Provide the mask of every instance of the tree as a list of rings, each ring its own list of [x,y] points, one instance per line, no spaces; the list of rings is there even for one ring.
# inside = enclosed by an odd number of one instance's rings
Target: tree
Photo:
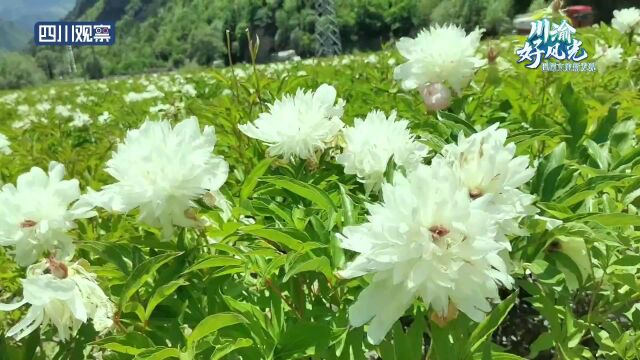
[[[0,89],[16,89],[27,86],[32,86],[41,83],[46,77],[43,71],[36,63],[33,57],[19,53],[5,53],[0,55]]]
[[[48,49],[47,49],[36,52],[38,53],[35,56],[35,60],[37,64],[42,70],[50,80],[54,79],[57,75],[59,68],[59,64],[64,60],[60,54]]]

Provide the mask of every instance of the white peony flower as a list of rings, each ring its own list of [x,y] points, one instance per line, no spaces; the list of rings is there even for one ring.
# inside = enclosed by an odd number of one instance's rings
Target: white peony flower
[[[506,129],[499,129],[498,124],[494,124],[488,128],[467,138],[460,132],[457,144],[448,144],[442,150],[441,154],[434,158],[434,162],[443,161],[457,173],[461,182],[468,190],[469,197],[473,199],[481,198],[487,195],[492,195],[489,202],[491,215],[498,218],[502,234],[525,234],[518,226],[519,221],[523,216],[535,213],[535,208],[531,205],[534,200],[533,196],[517,189],[530,180],[535,175],[535,169],[529,166],[529,158],[525,156],[515,156],[516,147],[514,143],[505,144],[508,133]]]
[[[337,162],[345,167],[345,174],[355,174],[365,185],[367,192],[373,189],[377,189],[384,179],[384,175],[388,162],[392,157],[395,164],[403,167],[409,171],[415,170],[429,150],[427,146],[415,141],[414,137],[408,129],[408,121],[403,119],[396,121],[396,111],[392,111],[388,119],[382,111],[374,110],[368,114],[364,120],[357,118],[354,122],[354,126],[343,129],[345,148],[341,155],[337,155]]]
[[[158,90],[156,86],[152,85],[148,85],[144,92],[138,93],[134,92],[130,92],[123,96],[124,100],[128,103],[132,102],[136,102],[145,100],[165,96],[162,92]]]
[[[456,93],[460,93],[464,87],[469,84],[477,68],[483,64],[482,59],[475,54],[477,50],[483,30],[478,29],[467,35],[463,29],[454,25],[434,26],[429,29],[423,29],[415,39],[404,37],[397,42],[397,48],[401,55],[409,61],[396,67],[394,73],[394,78],[400,81],[403,88],[408,89],[422,88],[433,83],[443,83],[451,87]]]
[[[97,119],[100,124],[105,124],[109,122],[112,118],[111,114],[109,112],[105,111],[100,115],[99,115]]]
[[[48,175],[42,169],[35,167],[28,172],[19,176],[17,180],[17,185],[9,184],[4,185],[0,191],[0,245],[5,246],[15,246],[15,261],[22,266],[30,265],[39,259],[44,252],[52,252],[59,258],[64,258],[73,254],[74,248],[71,237],[67,232],[75,227],[74,220],[91,217],[95,215],[91,208],[78,203],[69,208],[81,195],[78,180],[63,180],[64,172],[64,166],[55,162],[51,162]]]
[[[128,212],[136,208],[140,209],[139,220],[151,226],[161,227],[166,238],[171,236],[174,225],[183,226],[195,226],[197,222],[188,210],[195,206],[194,200],[210,192],[215,204],[223,209],[225,218],[229,217],[230,207],[219,190],[227,179],[229,168],[223,158],[212,154],[216,142],[215,129],[207,125],[202,133],[196,117],[191,117],[181,122],[172,128],[168,121],[147,121],[139,128],[128,132],[123,143],[119,144],[111,159],[107,163],[106,171],[119,182],[105,186],[100,192],[91,192],[84,198],[90,203],[115,212]]]
[[[365,59],[365,63],[371,64],[375,64],[378,63],[379,59],[379,57],[375,54],[369,54]]]
[[[295,156],[304,159],[314,158],[315,152],[324,150],[334,139],[344,125],[340,118],[343,113],[344,101],[341,99],[336,102],[336,90],[332,86],[323,84],[315,92],[299,89],[294,96],[287,95],[270,106],[270,112],[260,114],[256,121],[239,126],[240,130],[248,136],[262,141],[269,145],[269,155],[274,156],[282,155],[286,160]]]
[[[12,149],[10,147],[11,143],[9,140],[4,134],[0,133],[0,154],[9,155],[12,153]]]
[[[622,47],[618,46],[610,47],[605,43],[598,41],[596,44],[596,51],[594,59],[597,59],[597,67],[600,72],[604,72],[608,67],[622,63],[623,60],[622,57],[624,51]]]
[[[640,31],[640,9],[633,7],[624,9],[616,10],[613,13],[614,17],[611,22],[612,27],[622,33],[632,33]]]
[[[51,104],[48,102],[45,101],[41,102],[36,105],[36,109],[41,112],[46,112],[50,110],[51,108]]]
[[[193,84],[186,84],[181,87],[180,92],[184,95],[188,97],[195,97],[197,94],[197,92]]]
[[[472,201],[466,189],[459,183],[458,176],[448,167],[441,163],[430,166],[421,165],[406,177],[396,174],[393,184],[382,184],[384,203],[368,205],[369,215],[365,224],[346,227],[340,238],[342,247],[359,253],[358,257],[339,273],[342,277],[352,278],[367,274],[373,274],[370,285],[363,291],[349,310],[349,319],[352,326],[361,326],[371,320],[367,332],[369,341],[375,344],[380,343],[393,324],[418,296],[440,316],[448,316],[452,309],[459,309],[475,321],[480,321],[491,309],[490,300],[499,300],[498,289],[500,285],[510,287],[513,281],[507,272],[506,264],[498,254],[504,247],[495,241],[496,225],[489,220],[484,208],[488,197],[480,201]]]
[[[73,127],[81,127],[89,125],[92,123],[92,119],[89,116],[89,115],[80,111],[76,111],[72,113],[73,119],[73,120],[69,125]]]
[[[77,263],[68,266],[64,263],[49,259],[29,267],[26,279],[22,280],[23,288],[23,301],[11,304],[0,304],[0,311],[12,311],[26,304],[32,305],[24,318],[8,331],[6,335],[20,340],[34,331],[41,325],[52,325],[56,327],[60,338],[66,340],[76,333],[82,324],[91,319],[96,331],[103,332],[112,326],[115,307],[96,282],[94,274],[90,273]]]
[[[67,105],[57,105],[54,110],[56,114],[62,117],[70,117],[72,116],[71,107]]]

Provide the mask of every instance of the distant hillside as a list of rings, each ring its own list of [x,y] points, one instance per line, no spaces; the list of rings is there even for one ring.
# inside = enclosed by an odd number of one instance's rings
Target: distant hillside
[[[89,60],[99,74],[122,74],[142,72],[157,68],[179,67],[191,63],[208,66],[217,60],[227,61],[226,48],[226,30],[230,30],[233,61],[249,61],[249,55],[246,28],[260,37],[259,61],[267,61],[272,52],[291,49],[303,57],[315,55],[315,26],[318,19],[315,7],[316,0],[74,0],[0,0],[0,3],[20,3],[19,9],[30,3],[65,4],[70,10],[64,19],[71,20],[99,20],[116,22],[116,45],[108,48],[80,48],[75,51],[78,67],[84,67]],[[485,28],[488,36],[512,33],[512,16],[526,11],[533,0],[335,0],[338,25],[344,50],[374,50],[393,39],[414,34],[421,28],[436,23],[456,23],[469,30],[479,27]],[[580,3],[593,5],[596,10],[596,19],[608,21],[614,8],[629,6],[640,0],[566,0],[567,5]]]
[[[26,47],[30,38],[33,36],[33,26],[37,21],[52,20],[57,20],[63,18],[74,7],[75,0],[0,0],[0,49],[13,50],[18,50]]]
[[[10,50],[11,51],[20,50],[26,47],[30,38],[31,38],[33,32],[28,32],[24,30],[19,27],[14,23],[10,21],[0,20],[0,49]]]

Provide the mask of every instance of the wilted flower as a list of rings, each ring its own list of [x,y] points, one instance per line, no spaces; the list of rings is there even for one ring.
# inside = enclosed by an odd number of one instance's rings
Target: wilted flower
[[[622,63],[622,55],[624,51],[622,47],[618,46],[610,47],[605,43],[599,41],[596,44],[596,52],[594,58],[597,59],[597,67],[600,72],[604,72],[608,67]]]
[[[367,191],[377,188],[382,182],[388,162],[392,157],[395,164],[403,167],[410,171],[416,169],[428,152],[427,146],[415,141],[414,137],[408,129],[408,121],[403,119],[396,121],[396,111],[392,111],[388,119],[382,111],[375,110],[369,113],[364,120],[357,118],[354,122],[354,126],[343,129],[345,148],[342,154],[337,156],[337,162],[345,167],[345,174],[356,174],[365,185]]]
[[[468,85],[477,69],[483,62],[476,54],[483,30],[478,29],[467,35],[463,29],[454,25],[447,26],[436,26],[421,31],[415,39],[403,37],[397,43],[398,52],[409,61],[396,67],[394,73],[394,79],[401,81],[402,88],[409,89],[421,88],[433,83],[442,83],[451,87],[456,93],[460,93],[464,87]]]
[[[480,321],[491,309],[490,300],[499,300],[498,289],[500,285],[511,286],[512,279],[507,272],[506,265],[498,253],[503,247],[495,241],[496,228],[485,211],[485,200],[473,201],[452,169],[440,163],[432,166],[422,165],[406,177],[396,174],[393,184],[384,183],[382,187],[384,201],[380,204],[368,205],[369,214],[365,224],[346,227],[341,238],[342,247],[361,254],[340,273],[341,277],[352,278],[367,274],[374,274],[370,285],[363,291],[349,310],[349,319],[352,326],[361,326],[371,320],[367,333],[370,343],[379,344],[395,322],[413,302],[418,297],[439,316],[445,318],[449,316],[451,307],[459,309],[475,321]]]
[[[12,304],[0,304],[0,311],[12,311],[26,304],[32,305],[24,318],[8,331],[6,336],[14,337],[18,340],[30,334],[40,326],[51,324],[56,327],[60,338],[66,340],[76,333],[82,324],[91,319],[96,331],[103,332],[113,325],[113,316],[115,309],[113,304],[96,282],[95,275],[84,269],[78,262],[70,265],[50,259],[28,267],[26,279],[22,280],[23,288],[23,300]]]
[[[78,203],[68,207],[80,197],[79,184],[77,180],[63,180],[64,172],[64,166],[55,162],[51,162],[48,175],[42,169],[35,167],[28,172],[19,176],[17,180],[17,185],[9,184],[4,185],[0,191],[0,245],[5,246],[15,246],[15,261],[23,267],[32,264],[46,252],[55,253],[58,258],[64,258],[73,254],[74,248],[72,238],[66,232],[75,227],[74,220],[91,217],[95,215],[91,208]]]
[[[248,136],[262,141],[269,145],[269,155],[278,156],[282,155],[286,160],[295,156],[304,159],[314,158],[315,152],[324,150],[335,138],[344,125],[340,118],[343,113],[344,101],[340,99],[336,102],[336,90],[331,86],[323,84],[315,92],[299,89],[294,96],[286,95],[280,100],[269,106],[270,112],[260,114],[256,121],[239,126],[240,130]]]
[[[90,203],[115,212],[127,212],[136,208],[140,208],[139,219],[146,224],[162,228],[165,238],[169,238],[173,231],[173,226],[197,226],[196,218],[188,215],[188,210],[195,206],[194,200],[210,192],[214,195],[216,205],[224,209],[225,217],[229,216],[229,205],[219,190],[226,180],[228,173],[228,165],[221,156],[212,155],[216,142],[215,129],[207,125],[202,133],[196,117],[191,117],[181,122],[172,128],[168,121],[147,121],[139,128],[128,132],[123,143],[119,144],[111,159],[107,163],[106,171],[119,182],[105,186],[100,192],[91,192],[84,198]]]
[[[476,199],[489,195],[488,204],[493,217],[497,217],[502,232],[506,234],[523,234],[518,225],[519,220],[524,216],[536,212],[532,205],[534,197],[517,189],[531,179],[535,173],[535,169],[529,166],[529,158],[525,156],[515,156],[516,147],[514,143],[505,144],[507,136],[507,130],[498,128],[498,123],[467,138],[460,131],[457,143],[449,144],[443,148],[441,154],[436,157],[433,162],[444,161],[458,174],[460,181],[467,189],[469,198]]]
[[[4,134],[0,133],[0,153],[5,155],[9,155],[12,153],[12,149],[10,147],[11,142],[8,139]]]
[[[614,17],[611,22],[611,26],[622,33],[633,33],[640,30],[640,9],[633,7],[619,10],[615,10],[613,13]]]

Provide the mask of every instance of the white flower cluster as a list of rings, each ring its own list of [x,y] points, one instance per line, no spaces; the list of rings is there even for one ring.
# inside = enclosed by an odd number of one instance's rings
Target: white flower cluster
[[[393,160],[394,164],[409,170],[415,169],[428,152],[428,147],[416,141],[414,136],[409,132],[407,120],[396,120],[396,111],[392,112],[388,118],[382,111],[371,111],[364,120],[356,119],[353,127],[345,127],[341,119],[345,102],[339,99],[336,105],[336,89],[323,83],[315,92],[298,90],[295,97],[285,96],[270,106],[270,112],[261,114],[255,122],[239,126],[240,130],[250,137],[261,140],[269,146],[268,153],[272,156],[282,155],[285,160],[295,158],[315,160],[320,152],[340,142],[343,142],[343,150],[335,160],[345,168],[345,173],[357,175],[358,179],[364,183],[367,192],[379,188],[389,161]],[[340,136],[343,141],[336,141]]]
[[[396,111],[392,112],[388,118],[382,111],[371,111],[364,120],[355,118],[354,126],[343,129],[343,134],[345,145],[343,152],[336,157],[337,162],[345,167],[345,174],[355,174],[365,185],[367,192],[373,189],[377,189],[383,181],[385,171],[390,160],[409,171],[414,170],[428,153],[428,147],[414,140],[414,136],[409,132],[407,119],[396,121]]]
[[[14,247],[14,254],[17,263],[22,266],[27,266],[35,262],[46,252],[55,252],[59,259],[63,259],[73,254],[74,250],[72,238],[67,232],[75,227],[75,220],[91,217],[95,215],[92,209],[80,205],[76,202],[81,195],[78,180],[63,180],[64,174],[64,166],[55,162],[51,162],[48,174],[40,168],[34,167],[29,172],[19,176],[16,185],[10,184],[3,185],[0,192],[0,245]]]
[[[7,136],[1,133],[0,134],[0,154],[9,155],[12,153],[12,149],[10,147],[11,143],[7,137]]]
[[[64,180],[64,166],[53,161],[49,167],[48,174],[36,167],[18,177],[16,185],[10,184],[4,185],[0,192],[0,246],[11,246],[17,263],[22,266],[29,266],[26,279],[22,281],[24,289],[23,301],[13,304],[0,304],[0,311],[12,311],[27,303],[33,305],[25,317],[8,332],[6,336],[13,336],[19,339],[31,333],[41,325],[52,324],[57,327],[60,338],[67,339],[69,335],[75,333],[81,324],[91,319],[96,330],[103,331],[112,325],[113,305],[95,281],[95,276],[76,264],[67,266],[65,261],[73,256],[74,250],[73,239],[68,232],[76,226],[75,220],[90,217],[96,215],[90,207],[84,207],[78,200],[81,195],[78,180]],[[31,265],[48,253],[50,258],[35,265]]]
[[[228,201],[219,190],[227,179],[229,168],[223,158],[212,154],[216,142],[215,129],[207,125],[202,133],[196,117],[191,117],[172,127],[168,121],[147,121],[138,129],[129,131],[107,164],[106,171],[118,181],[106,186],[99,192],[90,191],[81,202],[100,207],[113,212],[126,213],[138,207],[140,221],[149,225],[162,228],[165,239],[169,239],[173,232],[174,225],[189,227],[197,226],[198,222],[189,211],[196,206],[194,201],[206,194],[214,199],[213,203],[222,209],[224,218],[229,218],[231,209]]]
[[[596,50],[595,54],[594,59],[597,59],[597,67],[600,72],[605,72],[608,67],[622,63],[623,59],[622,56],[624,51],[622,47],[618,45],[619,46],[609,47],[605,42],[598,41],[596,44]]]
[[[138,129],[130,130],[107,164],[107,170],[118,182],[106,186],[99,192],[91,191],[81,196],[78,180],[64,180],[64,166],[55,162],[51,162],[48,173],[36,167],[18,177],[16,184],[5,184],[0,190],[0,245],[10,247],[17,263],[22,266],[28,266],[27,278],[23,280],[23,300],[12,304],[0,304],[0,311],[12,311],[26,304],[32,305],[25,317],[6,334],[21,339],[41,326],[51,324],[56,327],[60,338],[67,339],[84,323],[90,319],[97,331],[107,330],[113,323],[114,306],[98,285],[93,274],[84,269],[82,262],[69,263],[75,249],[70,231],[76,227],[76,220],[95,216],[94,207],[99,206],[116,212],[128,212],[139,207],[139,219],[147,224],[160,227],[167,239],[175,226],[197,226],[199,222],[191,210],[196,206],[195,199],[204,197],[210,206],[219,206],[223,211],[223,217],[230,216],[230,204],[219,191],[228,176],[228,164],[220,157],[212,154],[216,140],[214,129],[208,126],[201,132],[197,119],[192,116],[173,127],[166,121],[146,122]],[[44,256],[46,260],[33,264]]]
[[[611,22],[612,27],[622,33],[627,34],[636,34],[640,35],[640,9],[633,7],[624,9],[616,10],[613,13],[614,17]]]
[[[467,35],[463,29],[455,25],[441,26],[436,25],[428,29],[423,29],[415,39],[404,37],[399,40],[396,45],[400,54],[408,61],[395,67],[394,77],[406,89],[419,89],[423,94],[429,110],[440,110],[447,107],[450,95],[449,88],[459,94],[470,83],[476,70],[485,63],[476,54],[483,31],[478,29]]]
[[[57,329],[59,338],[63,340],[69,339],[71,335],[76,333],[81,325],[91,319],[96,331],[101,332],[108,330],[113,324],[113,316],[115,309],[113,304],[96,282],[95,275],[89,272],[79,263],[75,263],[68,266],[65,263],[50,259],[28,267],[26,279],[22,279],[23,291],[23,300],[12,304],[0,304],[0,311],[11,311],[27,304],[31,306],[24,318],[9,330],[6,335],[14,337],[19,340],[31,333],[41,325],[54,325]]]
[[[452,318],[459,309],[475,321],[480,321],[491,308],[491,302],[499,300],[498,289],[501,285],[510,288],[513,282],[501,253],[511,249],[505,235],[522,232],[518,225],[519,219],[532,212],[532,196],[517,189],[534,175],[526,157],[515,157],[513,144],[505,145],[506,131],[493,126],[468,138],[460,136],[457,144],[448,145],[429,165],[420,165],[405,176],[397,172],[393,182],[382,184],[383,203],[368,205],[369,215],[366,223],[345,228],[340,238],[343,247],[360,254],[339,274],[346,279],[371,274],[371,283],[360,295],[348,312],[352,326],[361,326],[369,321],[368,336],[371,343],[379,343],[394,323],[418,297],[440,318]]]
[[[368,206],[369,214],[366,223],[345,228],[340,237],[344,248],[358,252],[359,256],[340,273],[345,279],[371,274],[371,283],[360,295],[350,310],[350,321],[353,326],[360,326],[370,321],[368,335],[371,342],[379,343],[394,323],[418,296],[441,318],[455,316],[451,312],[460,310],[478,322],[491,310],[491,302],[499,301],[498,290],[500,286],[511,287],[513,282],[503,256],[511,247],[506,235],[522,235],[526,233],[519,225],[521,219],[536,212],[532,205],[534,197],[518,189],[534,176],[527,156],[516,156],[516,144],[506,143],[507,131],[495,125],[467,137],[460,133],[457,143],[446,145],[429,166],[422,164],[429,149],[416,140],[409,130],[407,120],[396,120],[396,112],[387,117],[382,111],[371,111],[364,120],[356,119],[353,127],[343,127],[340,115],[333,107],[337,91],[323,84],[315,93],[298,90],[296,98],[286,97],[272,105],[270,114],[261,114],[255,125],[240,125],[243,133],[267,143],[272,154],[309,159],[315,152],[324,150],[338,135],[344,148],[335,161],[344,166],[346,174],[355,174],[368,191],[381,186],[384,202]],[[392,183],[384,183],[384,176],[390,160],[407,174],[396,172]]]
[[[156,86],[152,85],[148,85],[144,92],[131,92],[123,96],[126,103],[137,102],[158,97],[162,97],[165,95],[160,91],[158,90]]]
[[[344,101],[340,99],[336,102],[336,90],[331,86],[323,84],[315,92],[299,90],[294,96],[287,95],[270,106],[270,112],[260,114],[257,120],[252,123],[240,125],[239,129],[246,135],[269,144],[269,155],[274,156],[282,156],[286,159],[297,157],[304,159],[314,159],[317,152],[323,150],[330,145],[344,125],[340,119],[343,113]]]

